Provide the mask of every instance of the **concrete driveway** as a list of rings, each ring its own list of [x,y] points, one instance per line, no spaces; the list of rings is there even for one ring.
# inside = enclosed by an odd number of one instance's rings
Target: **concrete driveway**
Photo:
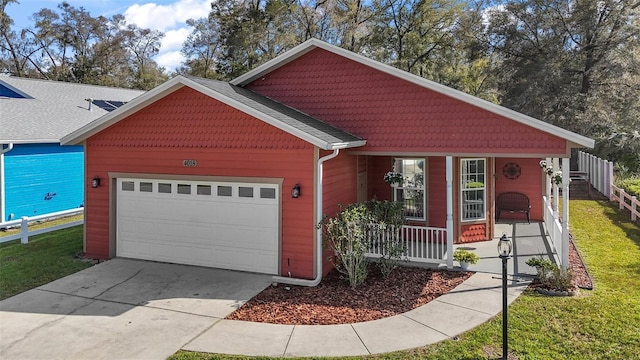
[[[205,331],[268,286],[271,282],[271,276],[179,265],[124,259],[114,259],[0,302],[0,359],[164,359],[195,339]]]

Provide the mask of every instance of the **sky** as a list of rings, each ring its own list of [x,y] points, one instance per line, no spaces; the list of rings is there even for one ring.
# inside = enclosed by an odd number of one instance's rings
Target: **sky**
[[[124,15],[127,23],[135,24],[142,28],[148,28],[161,31],[165,34],[159,54],[154,59],[159,65],[165,67],[168,72],[174,70],[185,59],[180,52],[181,45],[190,33],[185,21],[191,18],[196,19],[206,17],[210,9],[211,0],[65,0],[71,5],[77,8],[82,7],[94,17],[101,15],[108,17],[117,14]],[[19,4],[13,3],[5,8],[6,12],[14,21],[14,29],[17,33],[21,29],[33,25],[32,14],[43,8],[55,9],[64,0],[18,0]]]

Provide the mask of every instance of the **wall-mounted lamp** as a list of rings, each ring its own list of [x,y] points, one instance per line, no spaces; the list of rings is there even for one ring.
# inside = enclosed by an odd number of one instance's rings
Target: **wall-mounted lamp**
[[[92,179],[91,183],[91,187],[94,188],[98,188],[100,185],[100,178],[97,176],[96,176]]]
[[[301,189],[299,184],[295,184],[292,189],[291,192],[291,197],[293,198],[297,198],[301,195],[300,194]]]

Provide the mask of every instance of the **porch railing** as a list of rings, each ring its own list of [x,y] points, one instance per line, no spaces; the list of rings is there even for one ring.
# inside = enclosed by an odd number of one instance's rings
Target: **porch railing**
[[[562,226],[559,220],[554,217],[554,212],[551,200],[544,196],[543,195],[544,211],[544,221],[550,241],[551,245],[555,251],[556,260],[560,263],[560,254],[562,254],[562,248],[563,244],[562,237]]]
[[[442,228],[404,225],[399,229],[393,225],[370,224],[365,228],[367,239],[370,244],[370,249],[367,255],[371,257],[379,257],[385,254],[389,243],[400,246],[403,249],[402,258],[413,262],[434,263],[446,263],[448,251],[447,253],[446,229]]]

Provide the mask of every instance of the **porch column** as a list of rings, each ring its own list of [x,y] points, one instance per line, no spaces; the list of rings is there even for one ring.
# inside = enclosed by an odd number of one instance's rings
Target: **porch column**
[[[559,190],[558,185],[556,185],[552,180],[553,194],[553,200],[552,204],[553,210],[553,217],[556,221],[559,217]],[[553,172],[559,171],[559,159],[557,158],[553,158]]]
[[[545,184],[546,196],[548,204],[548,205],[552,206],[552,196],[551,198],[552,191],[552,187],[550,184],[549,178],[545,173]],[[546,158],[546,164],[550,165],[551,163],[552,165],[552,159],[550,158]]]
[[[447,243],[447,267],[452,270],[453,267],[453,238],[454,234],[453,217],[453,160],[452,156],[446,156],[446,192],[447,200],[446,221]]]
[[[563,199],[562,204],[562,244],[561,267],[565,269],[569,266],[569,198],[570,176],[570,158],[562,158],[562,195]]]

